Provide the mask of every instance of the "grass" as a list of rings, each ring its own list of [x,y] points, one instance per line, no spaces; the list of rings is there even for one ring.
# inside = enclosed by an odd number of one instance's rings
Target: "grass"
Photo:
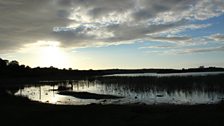
[[[103,77],[99,77],[95,79],[100,82],[102,84],[110,85],[110,84],[122,86],[128,88],[126,89],[131,89],[135,91],[142,91],[151,89],[160,90],[174,91],[177,90],[189,91],[196,90],[207,92],[213,92],[213,91],[217,92],[224,93],[224,74],[221,74],[217,75],[197,76],[179,76],[163,77],[143,76],[130,77],[124,76],[117,76],[109,77],[111,76]]]

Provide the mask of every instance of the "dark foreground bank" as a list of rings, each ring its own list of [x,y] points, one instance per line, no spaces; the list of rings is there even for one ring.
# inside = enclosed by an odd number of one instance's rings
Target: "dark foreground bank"
[[[193,125],[214,126],[224,126],[224,104],[222,103],[215,105],[196,105],[192,106],[176,105],[160,105],[150,106],[137,104],[135,105],[98,105],[94,104],[90,105],[82,106],[55,105],[45,104],[30,101],[26,98],[11,96],[5,93],[1,93],[0,101],[1,99],[0,110],[1,118],[0,125],[31,125],[61,125],[65,126],[68,125],[72,125],[76,126],[78,125],[101,126],[134,125],[142,126],[145,125],[149,126],[152,125],[174,125],[189,126]]]

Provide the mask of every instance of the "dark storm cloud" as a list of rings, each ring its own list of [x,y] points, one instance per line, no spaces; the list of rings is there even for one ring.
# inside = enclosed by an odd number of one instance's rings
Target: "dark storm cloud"
[[[25,44],[30,43],[36,42],[38,40],[49,39],[53,39],[55,38],[51,35],[53,27],[59,25],[67,25],[70,21],[66,18],[62,16],[59,14],[61,10],[54,6],[50,1],[42,0],[0,0],[0,13],[1,17],[0,24],[0,39],[1,37],[0,44],[0,50],[4,50],[12,48],[16,48],[20,47]]]

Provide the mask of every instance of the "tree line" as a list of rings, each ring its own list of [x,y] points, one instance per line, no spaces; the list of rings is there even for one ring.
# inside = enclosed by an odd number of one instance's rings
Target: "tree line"
[[[48,67],[38,67],[32,68],[28,66],[24,65],[20,65],[18,61],[14,60],[11,61],[0,58],[0,78],[12,78],[17,77],[15,78],[24,77],[28,77],[41,78],[62,78],[75,77],[73,78],[80,77],[84,77],[96,75],[103,74],[98,71],[88,70],[72,70],[72,68],[66,69],[60,69],[52,66]]]
[[[32,68],[28,66],[24,65],[20,65],[18,61],[14,60],[11,61],[0,58],[0,78],[25,77],[28,78],[30,77],[41,78],[77,78],[81,77],[81,78],[85,77],[94,76],[104,75],[113,74],[135,73],[172,73],[191,72],[205,72],[220,71],[224,71],[224,68],[216,67],[209,67],[205,68],[204,66],[201,66],[197,68],[179,69],[115,69],[95,70],[91,70],[93,69],[85,70],[79,70],[77,69],[73,70],[72,68],[66,69],[62,69],[56,68],[52,66],[50,67],[42,67],[44,68],[38,67]]]

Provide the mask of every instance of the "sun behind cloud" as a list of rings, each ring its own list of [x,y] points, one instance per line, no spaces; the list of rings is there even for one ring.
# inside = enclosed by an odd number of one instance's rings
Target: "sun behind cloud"
[[[67,57],[65,53],[61,48],[60,50],[58,43],[50,43],[48,46],[40,47],[40,50],[39,57],[42,59],[40,60],[42,65],[45,66],[51,66],[60,67],[60,68],[64,66],[64,65],[68,63]]]
[[[69,54],[61,47],[60,46],[60,42],[54,41],[38,41],[38,42],[31,44],[26,45],[26,48],[23,49],[27,51],[32,51],[33,54],[35,54],[33,58],[35,58],[36,59],[34,64],[39,64],[40,67],[49,67],[51,66],[61,68],[67,68],[69,65]]]

